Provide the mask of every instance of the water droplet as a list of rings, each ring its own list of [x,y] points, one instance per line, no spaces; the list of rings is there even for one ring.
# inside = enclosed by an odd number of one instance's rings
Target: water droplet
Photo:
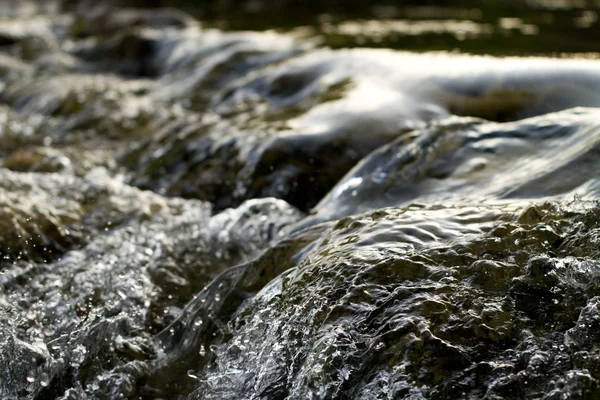
[[[49,381],[50,381],[49,377],[47,373],[44,373],[40,374],[40,384],[42,387],[46,387],[49,385]]]
[[[198,380],[198,378],[195,374],[195,371],[193,370],[188,370],[187,373],[188,377],[192,378],[193,379]]]

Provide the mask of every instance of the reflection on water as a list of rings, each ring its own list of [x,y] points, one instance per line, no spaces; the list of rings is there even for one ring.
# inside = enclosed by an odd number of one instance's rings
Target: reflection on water
[[[241,2],[242,6],[231,9],[222,3],[206,10],[190,9],[205,17],[208,24],[227,29],[250,29],[263,30],[267,28],[292,31],[303,25],[303,34],[309,32],[328,46],[338,47],[359,46],[418,50],[461,51],[470,53],[506,55],[529,54],[557,55],[563,53],[581,53],[596,52],[600,49],[594,38],[599,33],[598,16],[600,4],[594,1],[529,0],[515,1],[480,1],[458,0],[439,2],[420,2],[414,1],[400,2],[353,2],[341,4],[331,1],[320,2],[282,3],[278,6],[259,1]]]
[[[367,41],[372,41],[376,43],[380,43],[384,41],[392,41],[391,36],[411,36],[434,35],[452,35],[458,40],[470,39],[479,36],[492,34],[493,30],[492,26],[488,25],[478,24],[472,21],[464,20],[421,20],[417,21],[403,20],[380,20],[348,21],[335,25],[325,23],[320,28],[322,33],[328,36],[332,36],[337,35],[350,37],[357,41],[357,44],[363,44]]]

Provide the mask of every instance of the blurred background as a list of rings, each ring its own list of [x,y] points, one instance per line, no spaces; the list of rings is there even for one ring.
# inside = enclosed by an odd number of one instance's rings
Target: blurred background
[[[590,58],[600,50],[598,15],[600,0],[406,0],[402,1],[382,0],[371,1],[355,0],[321,0],[317,1],[295,0],[266,1],[262,0],[108,0],[100,2],[96,0],[0,0],[0,15],[5,16],[24,15],[31,13],[69,11],[84,15],[100,7],[141,7],[145,8],[168,7],[181,9],[200,19],[205,26],[228,30],[274,30],[290,32],[313,39],[333,48],[348,47],[381,47],[419,51],[443,50],[480,54],[511,55],[549,55],[558,56],[575,53],[589,53]]]

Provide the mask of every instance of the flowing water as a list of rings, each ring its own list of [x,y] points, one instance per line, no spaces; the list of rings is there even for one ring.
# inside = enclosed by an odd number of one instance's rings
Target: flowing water
[[[532,1],[516,16],[491,17],[493,9],[374,6],[372,18],[320,14],[314,21],[299,15],[295,24],[232,17],[226,22],[213,15],[202,22],[181,11],[91,7],[61,14],[47,3],[5,6],[0,21],[0,399],[417,399],[500,398],[600,399],[600,91],[600,67],[595,40],[583,38],[598,30],[596,9],[585,2]]]

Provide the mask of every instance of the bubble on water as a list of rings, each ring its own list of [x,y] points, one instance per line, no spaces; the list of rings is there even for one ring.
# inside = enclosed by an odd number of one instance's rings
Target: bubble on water
[[[40,384],[42,387],[46,387],[49,385],[50,381],[49,376],[46,372],[40,374],[39,379]]]

